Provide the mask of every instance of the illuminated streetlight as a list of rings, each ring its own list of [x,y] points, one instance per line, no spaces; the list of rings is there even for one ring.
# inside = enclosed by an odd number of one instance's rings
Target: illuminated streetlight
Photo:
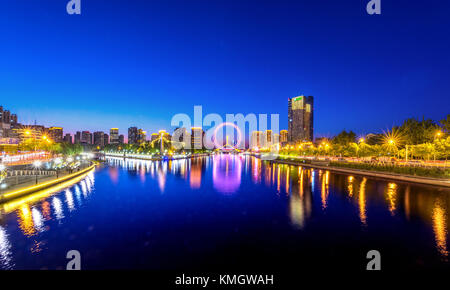
[[[39,169],[41,167],[42,163],[42,162],[38,160],[33,162],[33,166],[37,169]],[[35,181],[36,185],[38,182],[38,176],[36,171],[35,179],[36,177]]]
[[[365,141],[365,139],[364,138],[360,138],[359,141],[359,143],[364,143]]]
[[[442,132],[440,131],[439,131],[436,133],[436,137],[439,138],[442,136]]]

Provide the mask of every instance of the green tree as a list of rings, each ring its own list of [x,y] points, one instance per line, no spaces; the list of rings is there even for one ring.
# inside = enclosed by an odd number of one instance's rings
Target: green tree
[[[446,117],[446,119],[441,120],[440,123],[444,131],[444,132],[449,133],[450,133],[450,115],[449,113]]]
[[[347,132],[347,131],[344,130],[333,138],[332,141],[333,144],[344,145],[344,146],[349,144],[350,143],[355,143],[356,139],[356,134],[352,131]]]

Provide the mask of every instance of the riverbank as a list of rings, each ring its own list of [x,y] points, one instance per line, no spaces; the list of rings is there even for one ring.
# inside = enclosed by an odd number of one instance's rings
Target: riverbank
[[[114,153],[103,153],[102,155],[105,157],[125,158],[129,159],[133,159],[151,161],[157,161],[172,160],[187,159],[201,157],[206,157],[212,155],[208,153],[193,154],[191,155],[175,155],[171,157],[164,158],[159,156],[155,157],[151,155],[139,154],[134,154],[120,153],[122,154]]]
[[[92,164],[86,168],[82,169],[78,171],[61,176],[51,180],[47,180],[43,182],[36,184],[31,183],[33,182],[23,184],[18,188],[13,189],[0,194],[0,203],[6,202],[38,191],[52,187],[61,183],[69,181],[84,174],[89,172],[95,168],[96,164]]]
[[[394,173],[376,171],[359,169],[339,167],[335,166],[304,163],[300,161],[274,159],[276,160],[269,160],[269,162],[291,165],[328,170],[347,174],[367,176],[384,179],[402,181],[404,182],[415,183],[430,185],[446,187],[450,187],[450,179],[436,178],[416,176]]]

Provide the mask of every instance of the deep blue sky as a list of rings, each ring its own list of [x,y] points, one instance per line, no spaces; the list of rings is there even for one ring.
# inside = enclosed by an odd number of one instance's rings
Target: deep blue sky
[[[281,128],[287,128],[287,98],[301,94],[315,96],[315,135],[331,136],[343,129],[352,129],[361,134],[385,129],[409,117],[424,117],[439,120],[450,112],[450,0],[411,1],[401,0],[382,0],[382,15],[370,16],[365,11],[367,0],[306,0],[290,1],[204,0],[157,0],[82,0],[82,16],[68,15],[65,10],[68,0],[0,0],[1,13],[0,20],[1,43],[0,48],[0,104],[19,114],[20,122],[63,126],[68,131],[87,129],[93,131],[119,127],[122,134],[132,124],[150,131],[169,127],[171,117],[177,113],[192,113],[194,105],[203,105],[204,113],[280,113]]]

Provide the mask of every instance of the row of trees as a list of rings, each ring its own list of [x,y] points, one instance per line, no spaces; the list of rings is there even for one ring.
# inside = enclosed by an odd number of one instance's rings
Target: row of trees
[[[71,155],[75,155],[79,154],[83,151],[83,147],[79,144],[61,143],[57,143],[45,140],[42,140],[29,138],[22,141],[19,145],[19,150],[24,151],[35,151],[37,150],[42,151],[46,151],[55,154]]]
[[[447,115],[446,119],[441,120],[438,124],[432,120],[426,119],[419,120],[412,118],[405,120],[401,126],[396,126],[387,132],[358,137],[353,131],[343,131],[329,140],[324,138],[318,145],[297,144],[296,146],[288,146],[282,149],[282,154],[314,156],[321,156],[326,155],[331,156],[354,157],[367,157],[394,156],[405,159],[406,158],[411,159],[416,158],[428,160],[435,159],[448,159],[450,156],[450,115]]]

